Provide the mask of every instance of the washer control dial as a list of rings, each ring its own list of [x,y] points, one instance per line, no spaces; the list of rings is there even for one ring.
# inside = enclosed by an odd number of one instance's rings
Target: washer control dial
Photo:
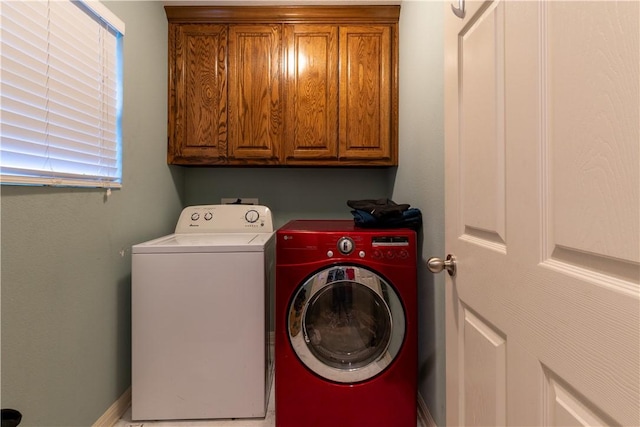
[[[343,254],[344,255],[349,255],[354,250],[355,246],[354,242],[351,238],[347,237],[344,237],[340,238],[337,245],[339,252]]]
[[[257,210],[253,209],[249,210],[245,213],[245,220],[250,223],[254,223],[257,222],[260,216]]]

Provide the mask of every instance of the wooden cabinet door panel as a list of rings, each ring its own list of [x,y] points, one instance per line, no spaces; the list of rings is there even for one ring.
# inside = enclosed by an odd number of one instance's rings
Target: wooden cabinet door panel
[[[281,57],[281,25],[229,25],[229,156],[231,160],[243,159],[247,160],[256,159],[278,163],[282,141],[281,73],[280,69]]]
[[[393,88],[391,58],[391,28],[387,26],[340,26],[340,98],[339,102],[340,118],[340,140],[339,145],[340,159],[391,159],[391,88]]]
[[[193,25],[173,25],[170,30],[170,41],[171,57],[176,57],[170,69],[169,148],[168,156],[169,163],[186,163],[193,164],[210,162],[226,158],[227,144],[227,134],[226,57],[227,33],[225,25]]]
[[[285,139],[287,162],[293,163],[297,160],[338,159],[338,27],[334,25],[298,25],[285,25],[285,39],[287,67],[286,94],[287,105]]]

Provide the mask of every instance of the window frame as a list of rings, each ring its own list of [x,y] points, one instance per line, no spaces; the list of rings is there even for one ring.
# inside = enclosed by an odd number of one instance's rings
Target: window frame
[[[115,83],[109,86],[115,92],[110,101],[103,100],[109,89],[99,85],[100,101],[93,98],[93,102],[100,105],[103,117],[93,116],[100,124],[96,128],[112,133],[110,137],[99,136],[93,138],[92,146],[100,152],[93,157],[108,160],[110,172],[96,174],[55,170],[40,170],[36,167],[19,169],[20,164],[10,165],[0,161],[0,185],[11,185],[67,186],[97,188],[122,188],[122,162],[123,141],[122,132],[123,84],[123,39],[125,32],[125,24],[103,4],[96,0],[63,0],[78,7],[86,15],[89,25],[95,26],[96,21],[100,27],[98,41],[92,41],[99,53],[98,58],[104,58],[107,53],[107,61],[97,60],[104,69],[93,74],[104,83],[106,74],[115,77]],[[53,145],[49,141],[49,132],[50,119],[46,117],[34,119],[47,129],[40,137],[28,140],[26,144],[32,141],[45,153],[38,153],[44,162],[54,158],[48,154]],[[57,36],[54,26],[50,25],[53,5],[61,0],[37,0],[41,3],[46,3],[48,28],[44,31],[49,39],[52,35]],[[47,100],[40,99],[36,107],[48,113],[48,95],[51,84],[48,79],[45,85]],[[47,56],[46,63],[48,69],[52,61],[51,44],[47,42]],[[104,108],[109,108],[109,114],[115,110],[115,117],[104,119]],[[14,154],[0,148],[0,156]],[[19,138],[13,138],[14,145],[20,145]],[[5,109],[0,104],[0,114],[5,114]],[[0,128],[0,137],[4,140],[5,134]],[[103,155],[103,149],[111,151],[108,155]],[[86,165],[97,164],[92,161],[85,161]],[[6,125],[0,115],[0,125]],[[0,5],[0,18],[5,19],[1,13],[2,5]],[[78,151],[78,157],[82,157],[83,151]],[[104,35],[114,38],[103,39]],[[0,69],[3,62],[0,58]],[[111,122],[105,127],[105,122]]]

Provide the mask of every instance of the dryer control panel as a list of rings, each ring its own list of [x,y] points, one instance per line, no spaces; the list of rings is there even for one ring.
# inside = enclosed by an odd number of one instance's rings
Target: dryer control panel
[[[404,236],[388,236],[372,237],[372,259],[406,259],[410,257],[409,248],[410,243],[408,237]]]
[[[269,233],[273,232],[273,221],[271,212],[268,207],[260,205],[197,205],[184,208],[179,218],[175,231],[176,234],[193,233],[246,233],[250,232],[265,233]]]
[[[358,261],[362,262],[373,261],[379,263],[410,266],[416,264],[417,255],[416,238],[416,232],[409,229],[365,229],[354,227],[353,221],[343,220],[296,220],[288,223],[277,231],[277,249],[280,261],[284,264],[301,264],[326,260],[330,260],[335,262]]]

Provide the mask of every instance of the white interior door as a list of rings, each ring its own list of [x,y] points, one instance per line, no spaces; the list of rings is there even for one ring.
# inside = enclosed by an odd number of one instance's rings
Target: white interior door
[[[447,425],[640,425],[640,278],[640,109],[640,24],[639,1],[508,1],[466,2],[464,19],[453,15],[451,6],[461,9],[459,2],[445,3],[446,250],[457,257],[457,275],[446,280]]]

